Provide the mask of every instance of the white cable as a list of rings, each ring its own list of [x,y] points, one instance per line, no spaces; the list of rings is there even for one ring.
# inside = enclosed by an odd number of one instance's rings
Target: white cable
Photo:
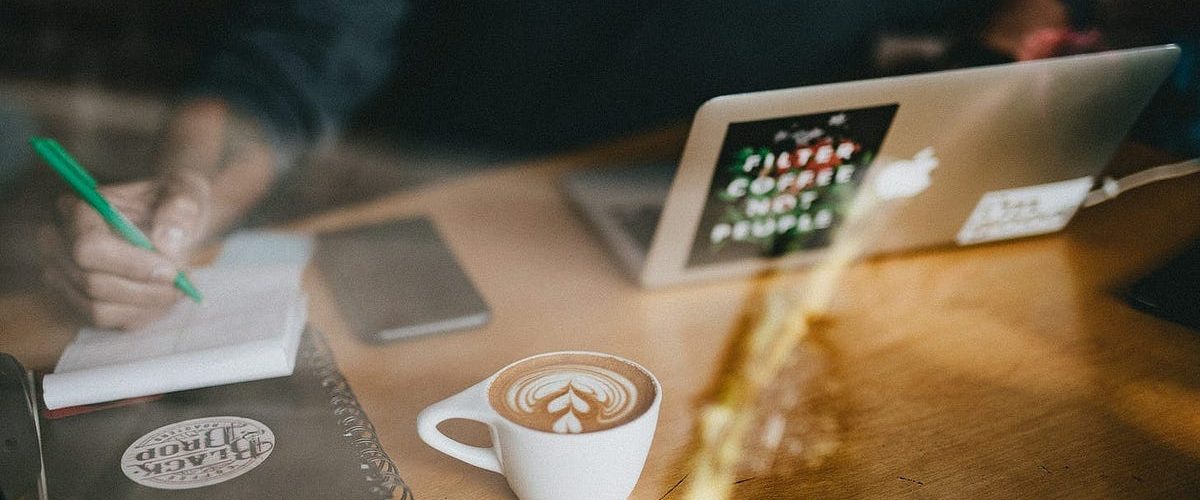
[[[1150,183],[1200,172],[1200,158],[1175,163],[1151,168],[1138,172],[1117,180],[1110,177],[1105,177],[1101,187],[1089,192],[1083,203],[1083,207],[1089,207],[1116,197],[1121,193]]]

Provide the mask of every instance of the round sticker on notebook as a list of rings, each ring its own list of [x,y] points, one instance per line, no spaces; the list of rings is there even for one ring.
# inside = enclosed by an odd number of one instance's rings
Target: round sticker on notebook
[[[267,459],[275,445],[275,436],[267,426],[255,420],[233,416],[217,416],[188,420],[164,426],[147,433],[129,446],[122,456],[121,465],[124,474],[131,480],[141,485],[158,489],[188,489],[208,486],[229,480],[251,471]]]

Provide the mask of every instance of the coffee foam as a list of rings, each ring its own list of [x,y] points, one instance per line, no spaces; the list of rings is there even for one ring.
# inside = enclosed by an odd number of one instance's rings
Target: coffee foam
[[[534,358],[508,368],[499,374],[489,388],[489,400],[492,407],[505,418],[523,426],[537,430],[565,434],[595,432],[619,426],[632,420],[646,412],[656,398],[656,389],[650,376],[638,367],[613,358],[587,353],[563,353]]]

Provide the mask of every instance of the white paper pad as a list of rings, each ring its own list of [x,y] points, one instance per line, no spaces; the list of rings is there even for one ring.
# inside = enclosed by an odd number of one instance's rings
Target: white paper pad
[[[221,252],[214,261],[212,267],[246,266],[267,264],[288,266],[303,269],[311,258],[314,245],[312,236],[268,231],[239,231],[228,236],[223,243]]]
[[[306,298],[300,288],[300,278],[311,252],[312,238],[278,233],[250,232],[236,234],[213,266],[191,272],[190,278],[205,297],[201,305],[184,299],[165,318],[133,332],[83,328],[66,348],[53,373],[43,377],[44,401],[49,409],[288,375],[292,372],[298,345],[307,317]]]

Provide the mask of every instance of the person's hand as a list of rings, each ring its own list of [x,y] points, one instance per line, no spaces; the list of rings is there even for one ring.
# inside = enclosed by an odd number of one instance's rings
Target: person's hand
[[[1007,0],[996,13],[982,36],[983,42],[991,48],[1016,60],[1023,61],[1091,52],[1104,49],[1100,33],[1096,31],[1073,32],[1067,7],[1061,0]]]
[[[193,248],[201,240],[211,207],[210,182],[200,174],[177,174],[159,179],[104,186],[100,190],[114,207],[145,232],[159,252],[137,248],[115,233],[94,209],[76,196],[66,195],[57,204],[57,224],[41,228],[38,241],[44,266],[43,275],[48,286],[85,321],[99,327],[129,329],[143,325],[164,315],[183,295],[173,284],[176,275],[187,262]]]
[[[1027,38],[1039,32],[1056,31],[1066,31],[1070,29],[1070,20],[1068,8],[1061,0],[1008,0],[1001,3],[1001,7],[994,13],[989,24],[981,35],[982,41],[993,50],[1016,59],[1020,57]]]
[[[225,102],[210,97],[182,103],[167,123],[156,159],[152,163],[154,176],[142,181],[101,187],[102,193],[115,207],[145,232],[159,252],[137,248],[115,233],[94,209],[75,196],[65,196],[57,206],[58,224],[42,228],[38,237],[47,285],[89,324],[109,328],[135,328],[161,317],[184,295],[172,285],[176,275],[187,263],[194,248],[229,227],[268,191],[275,177],[276,151],[260,132],[256,121],[234,114]]]
[[[1096,31],[1077,32],[1065,29],[1046,28],[1028,34],[1021,42],[1015,55],[1015,60],[1024,61],[1077,54],[1092,52],[1103,49],[1103,45],[1100,33]]]

